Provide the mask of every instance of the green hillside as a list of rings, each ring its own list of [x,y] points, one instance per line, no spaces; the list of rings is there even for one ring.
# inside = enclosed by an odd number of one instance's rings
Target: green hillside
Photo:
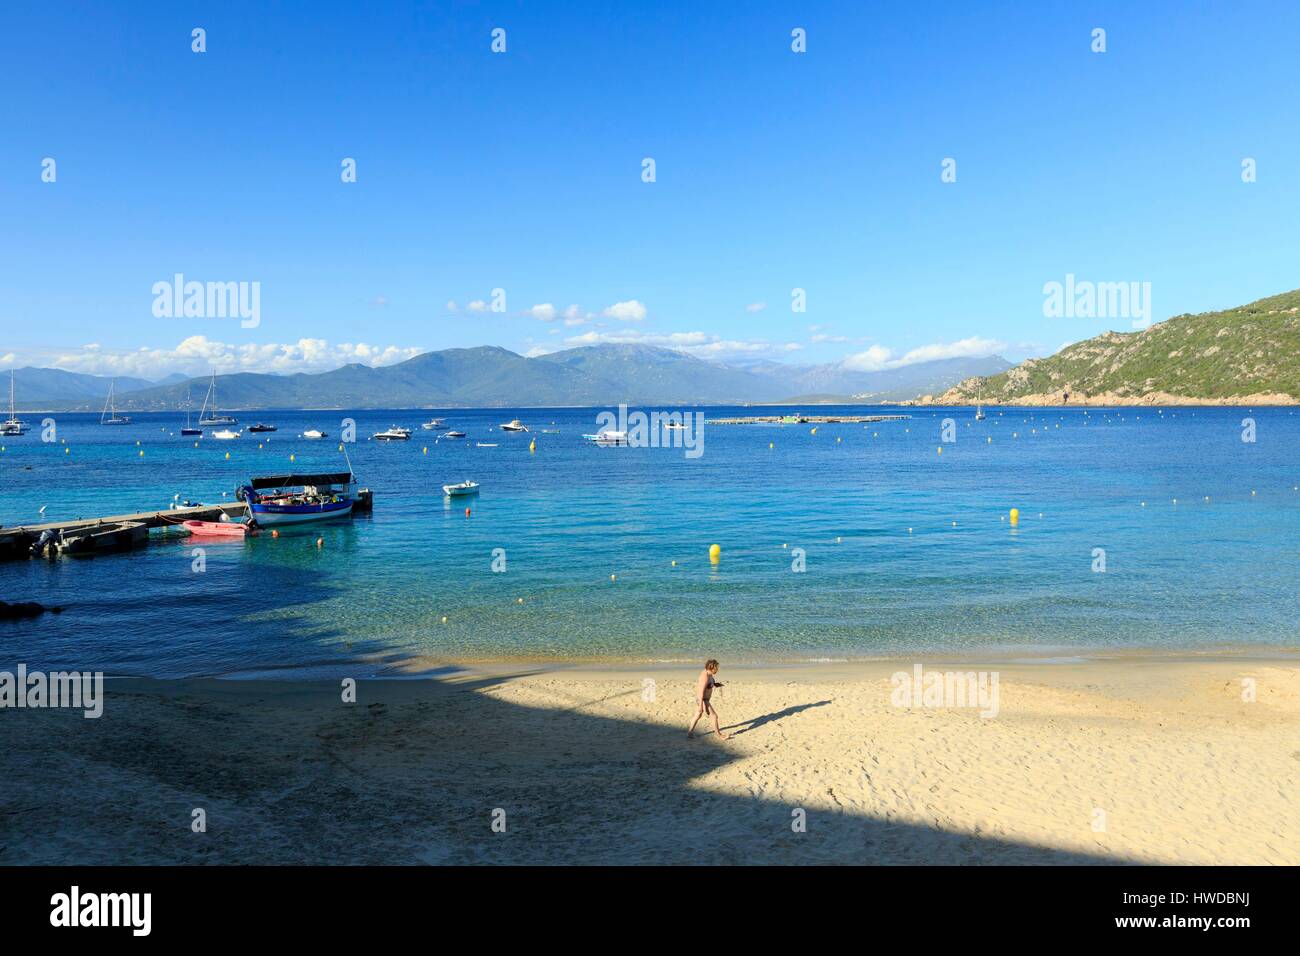
[[[1015,404],[1037,404],[1129,402],[1171,403],[1183,400],[1201,400],[1228,404],[1267,395],[1280,402],[1300,400],[1300,289],[1227,310],[1178,316],[1141,331],[1125,333],[1110,332],[1069,346],[1051,357],[1030,360],[1004,373],[983,380],[984,401]],[[978,379],[968,379],[932,401],[943,404],[967,404],[974,401]]]

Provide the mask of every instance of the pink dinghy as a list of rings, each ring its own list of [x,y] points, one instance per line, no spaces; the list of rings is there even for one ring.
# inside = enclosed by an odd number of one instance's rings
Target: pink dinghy
[[[242,538],[251,533],[256,534],[256,529],[250,530],[247,525],[239,522],[212,522],[193,520],[187,520],[181,524],[193,535],[220,537],[237,537]]]

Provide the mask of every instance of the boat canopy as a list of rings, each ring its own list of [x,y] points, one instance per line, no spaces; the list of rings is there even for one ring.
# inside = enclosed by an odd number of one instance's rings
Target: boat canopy
[[[354,476],[349,472],[341,473],[294,473],[250,478],[250,485],[254,490],[306,486],[344,485],[354,482]]]

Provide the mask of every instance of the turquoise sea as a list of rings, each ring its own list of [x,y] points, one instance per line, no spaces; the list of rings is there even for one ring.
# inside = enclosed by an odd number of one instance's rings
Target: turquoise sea
[[[790,661],[864,658],[917,652],[1072,654],[1123,647],[1168,650],[1300,646],[1300,417],[1293,409],[993,409],[978,423],[971,409],[817,408],[812,413],[906,413],[910,420],[869,424],[706,426],[703,456],[693,460],[673,448],[599,448],[582,441],[602,409],[393,410],[374,412],[240,412],[241,423],[274,421],[279,432],[227,442],[181,439],[176,413],[136,415],[131,427],[100,427],[97,415],[56,414],[57,440],[43,443],[39,427],[23,438],[0,440],[0,523],[10,525],[62,518],[165,508],[174,496],[212,503],[254,474],[341,467],[337,441],[308,442],[296,436],[312,426],[336,436],[344,414],[356,418],[358,441],[347,448],[357,475],[374,493],[374,515],[236,543],[205,542],[206,571],[194,572],[191,539],[168,535],[129,555],[0,563],[0,598],[64,605],[65,613],[0,625],[0,663],[168,677],[376,673],[411,662],[513,659]],[[465,442],[440,441],[417,425],[435,413],[470,435]],[[479,498],[449,503],[440,486],[469,477],[483,483]],[[365,437],[396,423],[417,428],[409,443],[378,443]],[[788,413],[791,409],[709,408],[708,417]],[[510,436],[495,426],[518,416],[534,434]],[[943,419],[953,418],[957,441],[941,442]],[[806,572],[792,571],[795,548],[804,549]],[[1242,441],[1245,418],[1255,421],[1256,441]],[[497,548],[505,550],[505,573],[491,570]],[[1012,506],[1022,514],[1018,529],[1005,519]],[[723,550],[717,566],[707,558],[713,542]]]

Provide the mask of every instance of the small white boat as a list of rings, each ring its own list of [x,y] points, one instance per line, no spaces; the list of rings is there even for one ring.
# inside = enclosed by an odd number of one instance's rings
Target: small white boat
[[[479,490],[479,483],[468,480],[457,484],[444,485],[443,489],[446,496],[453,497],[471,495],[477,494]]]
[[[429,421],[421,424],[421,428],[424,430],[435,430],[447,428],[444,419],[438,418],[434,418]]]
[[[314,429],[309,429],[302,433],[302,437],[309,440],[318,440],[328,437],[326,432]]]
[[[628,437],[626,431],[604,430],[596,434],[589,434],[582,436],[587,440],[599,445],[609,446],[628,445]]]
[[[448,431],[444,437],[450,439],[462,439],[466,437],[466,433],[458,431]]]
[[[498,447],[498,443],[486,443],[478,442],[475,447],[484,448],[493,448]]]
[[[410,439],[412,433],[410,429],[402,427],[394,426],[387,430],[378,433],[373,436],[374,440],[383,441],[406,441]]]
[[[508,423],[504,423],[499,426],[503,431],[512,432],[529,432],[528,427],[522,423],[519,419],[515,419]]]
[[[221,440],[231,440],[240,438],[243,431],[234,431],[224,428],[217,431],[213,432],[211,437]]]

